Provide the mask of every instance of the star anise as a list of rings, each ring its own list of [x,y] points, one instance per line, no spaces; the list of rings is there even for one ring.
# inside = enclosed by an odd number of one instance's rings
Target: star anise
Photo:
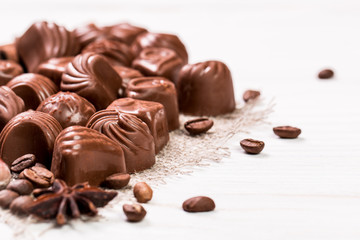
[[[117,191],[105,191],[96,187],[92,187],[87,183],[77,184],[72,187],[68,187],[64,180],[56,179],[51,188],[47,189],[34,190],[33,195],[37,198],[31,206],[29,210],[30,214],[32,214],[43,219],[51,219],[56,218],[57,225],[64,225],[67,221],[67,216],[71,218],[78,218],[82,214],[93,216],[97,214],[97,207],[103,207],[117,195]]]

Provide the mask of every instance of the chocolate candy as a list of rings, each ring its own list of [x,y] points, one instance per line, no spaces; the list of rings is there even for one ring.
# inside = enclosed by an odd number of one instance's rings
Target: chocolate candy
[[[109,105],[107,109],[110,110],[115,110],[120,112],[132,114],[136,116],[146,123],[149,128],[152,135],[154,139],[155,145],[155,153],[157,153],[166,145],[169,140],[168,128],[166,116],[164,108],[162,104],[156,102],[139,100],[130,98],[121,98],[116,100]]]
[[[51,169],[57,179],[58,178],[63,179],[68,185],[72,185],[88,181],[90,185],[97,186],[109,176],[116,173],[126,173],[126,168],[123,150],[119,144],[95,130],[80,126],[73,126],[65,129],[60,133],[56,140],[54,148],[54,152]]]
[[[137,58],[133,61],[132,66],[133,68],[138,70],[146,76],[161,76],[169,79],[174,82],[177,76],[177,74],[181,68],[183,64],[182,59],[177,55],[175,51],[167,48],[147,48],[142,50]]]
[[[134,69],[122,66],[114,66],[115,71],[119,74],[122,79],[122,85],[123,89],[126,89],[130,80],[135,78],[142,77],[144,76],[138,71]]]
[[[62,77],[61,86],[61,90],[74,92],[90,101],[95,107],[98,110],[104,109],[113,101],[117,98],[118,92],[122,85],[122,81],[120,77],[117,73],[111,66],[105,58],[100,55],[93,53],[86,53],[76,56],[74,59],[67,67],[65,72]]]
[[[129,46],[123,43],[111,40],[103,39],[104,40],[99,40],[89,44],[82,51],[82,53],[91,52],[93,52],[99,54],[103,56],[108,60],[110,64],[114,66],[115,65],[130,66],[133,59],[133,55]]]
[[[122,42],[130,46],[137,36],[143,33],[144,33],[148,31],[144,28],[136,26],[126,23],[121,23],[119,24],[110,26],[103,28],[107,33],[107,38],[118,41]]]
[[[66,67],[74,58],[75,57],[63,57],[59,58],[52,58],[44,62],[39,65],[36,72],[49,78],[50,79],[59,87],[61,81],[62,75],[65,71]]]
[[[0,60],[0,85],[4,85],[8,83],[10,80],[19,75],[23,73],[23,70],[21,66],[15,62],[10,60]]]
[[[0,59],[7,60],[11,60],[17,63],[19,62],[18,54],[17,51],[16,47],[14,43],[10,43],[12,44],[8,44],[0,46]]]
[[[41,103],[37,109],[39,111],[47,113],[53,116],[61,125],[64,128],[75,125],[85,126],[88,120],[96,111],[94,106],[84,98],[81,97],[75,93],[67,92],[58,92],[57,94],[53,95],[46,99]]]
[[[57,120],[48,114],[41,112],[30,110],[19,114],[10,120],[5,126],[0,134],[0,156],[10,167],[13,161],[22,156],[31,153],[36,156],[36,161],[43,164],[49,168],[51,164],[51,161],[55,139],[62,129],[61,125],[59,124]]]
[[[126,91],[126,96],[131,98],[143,100],[152,101],[160,103],[164,106],[166,114],[168,125],[169,132],[170,131],[177,129],[180,125],[176,90],[174,84],[168,80],[164,78],[160,77],[144,77],[140,78],[137,78],[130,81],[128,87]]]
[[[31,109],[36,109],[40,103],[50,96],[57,92],[57,88],[55,84],[51,80],[44,76],[38,74],[29,73],[25,74],[22,74],[16,77],[6,84],[10,88],[19,96],[24,100],[26,110]]]
[[[76,55],[79,51],[79,45],[77,40],[72,32],[70,32],[65,28],[54,23],[42,22],[37,22],[30,27],[21,37],[17,39],[16,46],[20,59],[24,64],[28,72],[34,72],[37,68],[39,64],[51,58],[56,57],[72,56]]]
[[[184,45],[181,41],[176,35],[160,33],[152,33],[148,32],[140,35],[135,39],[132,45],[132,49],[134,54],[137,56],[142,50],[142,49],[150,47],[159,47],[168,48],[174,50],[183,61],[185,65],[188,61],[188,55],[186,49]]]
[[[101,28],[100,28],[93,23],[92,23],[76,28],[73,32],[80,46],[80,49],[82,49],[90,43],[96,40],[97,39],[102,37],[102,33]]]
[[[231,74],[228,68],[224,63],[217,61],[207,61],[194,64],[189,64],[184,66],[179,73],[178,79],[176,84],[179,101],[179,108],[181,112],[191,115],[209,115],[214,116],[231,112],[235,109],[235,102],[232,79]]]
[[[124,113],[120,113],[114,110],[103,110],[95,113],[89,120],[87,127],[97,130],[116,142],[121,146],[124,152],[127,172],[131,173],[143,170],[151,167],[155,162],[155,149],[154,140],[147,125],[141,120],[134,115]]]
[[[9,120],[18,114],[24,111],[25,111],[25,105],[23,100],[18,96],[9,88],[6,86],[1,86],[0,89],[0,130],[2,129]]]

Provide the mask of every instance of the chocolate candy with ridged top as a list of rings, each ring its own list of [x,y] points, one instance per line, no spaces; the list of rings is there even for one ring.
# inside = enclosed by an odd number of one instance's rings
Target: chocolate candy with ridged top
[[[10,167],[13,161],[22,156],[30,153],[36,155],[36,162],[43,164],[48,168],[50,167],[55,139],[62,129],[62,128],[58,121],[48,114],[41,112],[31,110],[18,114],[7,123],[0,134],[0,156]]]
[[[89,118],[94,114],[96,110],[94,106],[88,101],[75,93],[69,92],[58,92],[57,94],[53,95],[46,99],[41,103],[37,109],[39,111],[47,113],[53,116],[61,125],[64,128],[75,125],[85,126]]]
[[[56,140],[54,148],[54,152],[51,169],[54,174],[55,178],[63,179],[68,185],[73,185],[78,183],[87,182],[91,185],[97,186],[105,180],[109,176],[116,173],[126,173],[126,168],[123,150],[119,144],[95,130],[80,126],[73,126],[65,129],[59,134]]]
[[[11,60],[0,60],[0,85],[4,85],[8,83],[10,80],[19,75],[23,73],[23,70],[21,66],[15,62]]]
[[[109,105],[107,109],[110,110],[115,110],[120,112],[132,114],[136,116],[146,123],[149,128],[152,135],[154,139],[155,145],[155,153],[157,153],[166,145],[169,140],[168,126],[164,106],[161,104],[156,102],[139,100],[131,98],[121,98],[116,100]]]
[[[180,125],[179,120],[179,115],[177,97],[176,90],[174,84],[170,81],[165,78],[161,77],[143,77],[141,78],[136,78],[130,81],[128,87],[126,91],[126,96],[131,98],[143,100],[152,101],[160,103],[164,106],[167,118],[169,132],[179,128]]]
[[[58,58],[52,58],[40,64],[37,69],[37,73],[47,77],[51,80],[59,87],[60,87],[60,83],[61,81],[62,75],[65,71],[66,67],[74,58],[75,57],[62,57]]]
[[[1,86],[0,89],[0,131],[5,126],[7,122],[9,122],[11,118],[24,111],[25,111],[25,105],[23,100],[18,96],[9,88],[6,86]]]
[[[127,172],[131,173],[144,170],[151,167],[155,162],[155,149],[154,140],[148,127],[144,122],[134,115],[118,112],[114,110],[103,110],[95,113],[89,120],[87,127],[94,129],[105,135],[119,144],[122,148],[124,152]]]
[[[132,68],[125,67],[123,66],[114,66],[115,71],[119,74],[122,79],[122,85],[123,89],[126,89],[130,80],[135,78],[142,77],[144,76],[139,72],[139,71]]]
[[[28,73],[22,74],[16,77],[6,84],[7,86],[13,90],[16,94],[24,100],[26,110],[31,109],[36,109],[40,103],[50,96],[57,92],[57,87],[51,80],[46,77],[39,74]]]
[[[231,112],[235,109],[236,104],[235,103],[234,93],[232,79],[230,71],[224,63],[217,61],[207,61],[194,64],[189,64],[184,66],[179,73],[176,85],[178,95],[180,111],[187,115],[210,116],[214,116]]]
[[[85,98],[94,105],[97,110],[105,109],[110,103],[116,99],[118,95],[118,91],[122,86],[122,82],[121,78],[104,57],[98,54],[90,52],[91,53],[86,53],[76,56],[72,62],[68,64],[65,72],[62,77],[61,86],[61,91],[67,91],[74,92]]]

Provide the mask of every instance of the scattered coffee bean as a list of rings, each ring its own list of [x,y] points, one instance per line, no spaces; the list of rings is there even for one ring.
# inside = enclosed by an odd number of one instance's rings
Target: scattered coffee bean
[[[102,185],[103,186],[107,188],[114,189],[120,189],[128,185],[128,184],[130,180],[130,176],[129,174],[119,173],[118,174],[114,174],[106,178]]]
[[[12,163],[11,167],[11,171],[16,172],[14,173],[19,173],[23,171],[24,169],[29,168],[35,165],[35,155],[33,154],[27,154],[18,158]]]
[[[32,203],[33,203],[33,199],[29,196],[19,196],[19,197],[12,201],[12,202],[10,205],[10,211],[15,215],[24,216],[28,215],[28,210]]]
[[[8,165],[0,159],[0,190],[5,188],[7,186],[11,179],[11,174]]]
[[[185,211],[190,212],[202,212],[211,211],[215,209],[215,205],[214,201],[210,198],[205,196],[197,196],[199,197],[194,197],[189,199],[185,201],[184,202],[182,206]]]
[[[333,77],[334,75],[334,74],[333,70],[329,69],[325,69],[321,71],[320,71],[318,75],[318,78],[323,79],[328,79]]]
[[[135,197],[139,203],[145,203],[151,200],[152,198],[153,192],[150,186],[144,182],[139,182],[135,184],[133,191]]]
[[[146,211],[140,204],[124,204],[123,206],[123,210],[129,222],[138,222],[142,220],[145,216],[147,212]]]
[[[266,144],[262,141],[251,139],[243,139],[240,143],[241,146],[245,151],[246,152],[250,154],[259,154],[263,149],[265,145]]]
[[[45,168],[33,166],[33,167],[26,169],[22,172],[25,178],[32,182],[35,187],[43,188],[50,187],[54,181],[54,177],[53,173]]]
[[[19,194],[13,191],[5,189],[0,191],[0,207],[2,207],[4,209],[8,209],[13,200],[20,196],[19,195]]]
[[[192,135],[196,135],[207,132],[213,125],[213,121],[207,118],[197,118],[199,119],[195,119],[187,121],[184,125],[185,129]]]
[[[46,166],[44,164],[40,163],[37,162],[37,164],[36,162],[34,166],[39,167],[46,168]]]
[[[6,189],[11,190],[18,193],[20,195],[27,195],[31,194],[33,190],[33,186],[31,182],[25,179],[16,179],[18,180],[11,181],[8,185]]]
[[[295,127],[287,126],[280,126],[278,127],[274,127],[273,130],[275,134],[281,138],[285,138],[290,139],[297,138],[301,133],[301,129]]]
[[[249,102],[247,101],[255,99],[260,96],[260,91],[250,90],[248,90],[244,92],[243,96],[243,100],[246,102]]]

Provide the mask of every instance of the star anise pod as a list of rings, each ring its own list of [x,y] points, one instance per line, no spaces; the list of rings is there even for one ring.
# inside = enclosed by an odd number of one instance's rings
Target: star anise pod
[[[47,189],[34,190],[33,195],[37,198],[31,206],[29,210],[30,214],[32,214],[43,219],[51,219],[56,218],[57,225],[64,225],[67,221],[66,216],[73,218],[78,218],[82,214],[93,216],[97,214],[97,207],[103,207],[117,195],[117,191],[105,191],[96,187],[92,187],[87,183],[77,184],[72,187],[68,187],[64,180],[56,179],[52,187]]]

